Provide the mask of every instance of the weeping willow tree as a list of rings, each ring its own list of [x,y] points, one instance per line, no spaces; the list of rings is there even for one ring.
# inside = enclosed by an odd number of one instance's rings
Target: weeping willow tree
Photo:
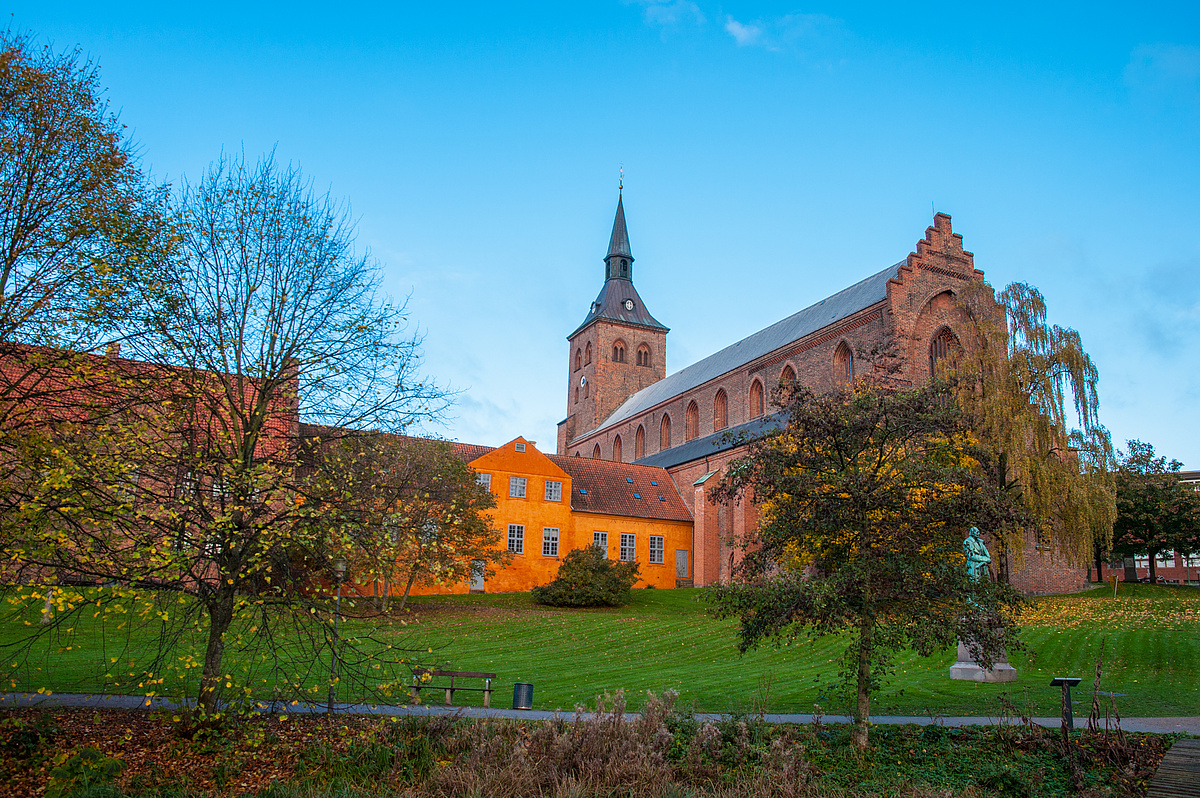
[[[1098,420],[1097,367],[1083,348],[1078,331],[1047,323],[1045,299],[1035,287],[1016,282],[994,296],[991,286],[981,281],[970,284],[959,296],[959,303],[969,316],[969,343],[945,374],[957,387],[958,398],[982,444],[994,451],[990,475],[996,484],[1017,495],[1035,521],[1033,529],[1001,529],[996,535],[1002,554],[1011,554],[1017,565],[1023,564],[1024,546],[1019,544],[1026,533],[1034,534],[1039,547],[1053,549],[1074,565],[1089,564],[1097,544],[1107,551],[1116,514],[1115,491],[1111,472],[1115,457],[1108,431]],[[1007,555],[999,558],[1002,578],[1007,579]]]

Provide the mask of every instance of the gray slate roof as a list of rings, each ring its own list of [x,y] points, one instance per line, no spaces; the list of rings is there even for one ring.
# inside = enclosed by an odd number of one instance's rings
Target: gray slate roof
[[[660,451],[637,460],[635,464],[642,465],[655,466],[666,469],[721,452],[784,427],[787,420],[781,412],[755,419],[737,426]]]
[[[606,259],[614,257],[626,257],[632,260],[623,208],[623,195],[619,199],[608,251]]]
[[[896,276],[904,260],[839,292],[645,388],[630,397],[595,429],[600,430],[627,420],[662,402],[687,392],[713,379],[738,368],[885,299],[887,281]]]
[[[606,280],[597,298],[592,304],[588,314],[580,325],[568,336],[568,340],[599,317],[666,332],[668,329],[650,315],[631,280],[620,278],[611,278]],[[633,310],[626,310],[623,303],[627,299],[633,299]],[[632,347],[637,345],[630,341]]]

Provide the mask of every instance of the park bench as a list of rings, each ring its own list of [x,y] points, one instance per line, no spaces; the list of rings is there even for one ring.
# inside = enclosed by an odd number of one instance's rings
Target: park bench
[[[1195,798],[1200,795],[1200,739],[1184,739],[1178,741],[1169,749],[1152,778],[1146,793],[1147,798]]]
[[[483,692],[483,704],[484,708],[490,708],[490,698],[492,691],[492,680],[496,677],[494,673],[423,669],[413,671],[414,677],[412,689],[414,699],[419,699],[420,690],[425,689],[445,690],[445,705],[453,706],[453,695],[456,691]],[[455,685],[455,679],[483,679],[483,687],[472,687]],[[449,684],[434,684],[429,681],[436,678],[449,678]]]

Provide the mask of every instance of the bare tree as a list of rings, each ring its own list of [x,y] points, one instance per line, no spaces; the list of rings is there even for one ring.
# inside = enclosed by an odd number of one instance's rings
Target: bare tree
[[[98,452],[97,438],[122,451],[102,470],[83,460],[50,463],[41,473],[69,472],[77,477],[57,486],[43,480],[42,500],[25,506],[40,521],[19,558],[40,567],[127,586],[149,607],[171,594],[184,596],[173,617],[189,616],[191,633],[202,639],[198,701],[204,711],[214,711],[234,679],[224,657],[228,645],[254,648],[273,671],[275,690],[300,684],[295,668],[312,668],[329,632],[311,601],[312,573],[329,566],[330,527],[304,498],[308,473],[300,467],[299,414],[328,423],[396,430],[442,411],[446,394],[417,374],[419,338],[406,334],[406,312],[379,295],[379,271],[369,256],[355,251],[347,207],[315,191],[294,167],[280,167],[269,157],[248,165],[243,157],[222,157],[197,185],[185,185],[179,202],[181,255],[170,263],[167,289],[142,294],[142,319],[148,333],[130,342],[143,367],[125,384],[140,400],[115,423],[74,425],[73,432],[93,439],[73,451]],[[80,497],[100,480],[111,494],[122,479],[137,484],[135,496],[115,506]],[[305,663],[286,659],[278,638],[286,625],[315,642]],[[181,640],[177,633],[164,652]]]

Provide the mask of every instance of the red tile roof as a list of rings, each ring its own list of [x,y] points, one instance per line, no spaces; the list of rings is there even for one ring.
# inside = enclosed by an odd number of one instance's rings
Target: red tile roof
[[[674,482],[664,468],[621,463],[587,458],[547,455],[549,459],[569,474],[572,479],[571,508],[578,511],[652,519],[691,522],[693,517],[680,497]]]

